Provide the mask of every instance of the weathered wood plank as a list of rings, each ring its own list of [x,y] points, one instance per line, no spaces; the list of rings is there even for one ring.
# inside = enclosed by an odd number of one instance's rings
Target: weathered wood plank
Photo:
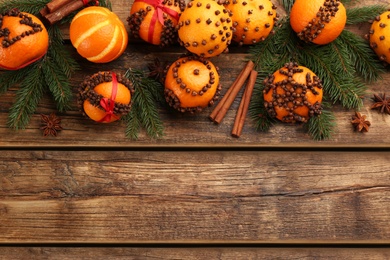
[[[332,259],[377,260],[388,259],[390,256],[390,250],[381,248],[365,248],[361,249],[357,248],[264,248],[174,248],[95,248],[86,247],[80,248],[64,247],[60,248],[52,247],[28,247],[24,248],[8,247],[1,248],[0,257],[7,259],[49,259],[93,259],[146,259],[184,259],[188,260],[197,259],[222,259],[226,260],[243,259]]]
[[[389,242],[390,232],[390,176],[388,171],[390,156],[389,152],[269,152],[253,151],[243,152],[200,151],[196,152],[98,151],[1,151],[2,157],[0,164],[0,242],[260,242],[308,243],[317,242]]]
[[[125,136],[125,127],[123,123],[119,122],[108,125],[97,124],[83,117],[74,102],[70,111],[60,115],[64,129],[57,138],[40,138],[40,113],[48,114],[57,110],[49,97],[45,98],[41,103],[26,130],[17,131],[7,128],[8,112],[14,101],[16,89],[12,89],[1,96],[0,117],[0,147],[63,146],[118,146],[127,147],[150,146],[200,146],[204,147],[215,146],[257,146],[261,147],[270,146],[283,147],[294,146],[315,147],[330,146],[375,146],[390,147],[390,136],[387,131],[390,125],[390,117],[370,110],[372,93],[386,92],[390,78],[390,74],[386,73],[379,82],[371,84],[364,101],[364,107],[361,112],[367,115],[372,124],[369,133],[362,134],[354,132],[350,123],[350,119],[354,112],[346,110],[336,105],[334,109],[337,120],[337,125],[333,137],[329,140],[321,142],[314,142],[303,129],[302,126],[278,124],[265,134],[256,132],[251,121],[247,119],[241,138],[237,139],[230,136],[236,111],[239,103],[240,93],[221,125],[216,125],[208,120],[208,116],[212,109],[207,109],[199,115],[189,116],[178,114],[167,109],[163,106],[161,110],[161,117],[164,123],[165,135],[162,140],[155,141],[150,139],[142,132],[138,141],[130,141]],[[123,72],[130,67],[147,70],[147,66],[155,57],[159,57],[162,61],[173,62],[180,54],[185,53],[184,49],[178,46],[172,47],[165,50],[152,45],[132,43],[123,56],[114,62],[107,64],[94,64],[86,61],[79,57],[72,46],[68,46],[70,53],[80,61],[81,69],[71,80],[76,92],[77,87],[85,76],[101,70],[113,70]],[[247,56],[247,50],[243,48],[233,48],[232,53],[211,59],[221,70],[222,84],[224,88],[223,94],[234,80]],[[121,0],[113,2],[113,9],[125,23],[132,1]],[[367,33],[368,27],[367,24],[352,28],[361,35]],[[364,5],[377,4],[388,4],[387,1],[364,1]]]

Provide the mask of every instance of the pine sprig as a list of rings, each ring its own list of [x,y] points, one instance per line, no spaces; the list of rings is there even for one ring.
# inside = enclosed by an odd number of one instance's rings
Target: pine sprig
[[[2,13],[9,10],[11,8],[10,7],[19,9],[21,11],[33,14],[35,15],[39,13],[39,11],[50,1],[48,0],[33,0],[35,1],[29,0],[0,0],[0,13]]]
[[[22,81],[19,89],[16,94],[16,101],[11,107],[9,114],[9,118],[8,123],[9,127],[16,129],[20,129],[24,128],[28,124],[32,114],[34,113],[37,107],[40,100],[43,96],[44,91],[43,90],[42,85],[44,85],[45,77],[40,63],[35,63],[31,65],[29,72],[26,76]]]
[[[329,139],[333,133],[334,132],[335,122],[335,118],[334,114],[330,111],[325,109],[323,109],[321,114],[310,118],[306,124],[305,125],[305,129],[306,127],[307,131],[312,138],[317,141],[322,140]]]
[[[283,7],[286,11],[288,13],[290,13],[292,7],[294,3],[294,0],[279,0],[279,2]]]
[[[384,73],[385,71],[383,64],[379,60],[376,55],[369,46],[365,40],[353,33],[345,29],[340,36],[334,41],[334,45],[343,46],[347,49],[350,60],[356,70],[357,74],[361,77],[366,81],[371,82],[375,82],[380,78],[380,74]]]
[[[160,138],[164,135],[163,124],[159,116],[156,97],[160,97],[163,96],[163,88],[161,84],[154,80],[146,77],[144,72],[130,68],[125,74],[128,79],[132,81],[135,89],[135,92],[132,98],[133,102],[133,107],[129,114],[124,117],[124,119],[127,125],[126,132],[126,136],[131,139],[137,139],[140,129],[144,128],[148,136],[154,139]]]
[[[348,25],[352,25],[366,22],[372,20],[378,15],[384,12],[389,8],[384,5],[373,5],[371,6],[357,7],[351,8],[347,8],[347,23]]]

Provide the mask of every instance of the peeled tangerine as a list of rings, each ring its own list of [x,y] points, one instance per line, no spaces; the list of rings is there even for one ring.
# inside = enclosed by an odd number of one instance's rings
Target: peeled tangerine
[[[90,118],[95,121],[103,123],[109,123],[118,120],[122,116],[128,113],[131,107],[131,100],[134,90],[132,83],[126,78],[119,74],[112,72],[99,72],[86,78],[80,86],[78,97],[79,104],[82,108],[83,112]]]
[[[314,43],[320,45],[324,45],[329,43],[336,39],[341,34],[345,27],[347,19],[345,6],[338,0],[296,0],[293,5],[290,14],[290,23],[292,28],[297,34],[300,39],[306,42]]]
[[[382,61],[387,61],[385,62],[390,63],[390,11],[387,11],[376,17],[374,21],[371,26],[369,38],[370,42],[370,45]]]
[[[247,45],[256,43],[265,40],[272,31],[275,23],[278,18],[276,11],[276,6],[269,0],[229,0],[225,2],[225,7],[231,11],[233,15],[232,17],[234,31],[233,36],[233,41]]]
[[[192,113],[199,112],[204,108],[208,106],[212,106],[219,97],[221,88],[218,68],[209,61],[196,56],[181,57],[171,65],[166,73],[165,82],[165,90],[164,92],[167,103],[175,109],[181,112],[188,112]]]
[[[70,38],[71,42],[81,56],[94,63],[106,63],[117,59],[126,49],[128,42],[128,35],[125,26],[115,13],[106,8],[98,6],[92,6],[84,9],[77,13],[70,25]]]
[[[305,123],[310,117],[321,114],[322,108],[321,104],[323,93],[321,80],[309,69],[303,66],[299,66],[295,63],[289,63],[264,80],[265,89],[263,91],[265,106],[269,115],[278,119],[284,122],[301,122]]]
[[[178,29],[179,43],[192,53],[202,57],[213,57],[228,51],[228,46],[231,42],[233,31],[232,25],[231,12],[222,5],[212,0],[194,0],[189,2],[179,18]]]
[[[13,9],[0,16],[0,68],[8,70],[16,70],[24,67],[42,58],[47,52],[49,44],[49,37],[46,29],[40,20],[33,15],[27,13],[21,12],[16,9]]]
[[[177,42],[177,30],[176,26],[178,22],[181,13],[185,7],[185,0],[135,0],[131,7],[130,14],[127,20],[130,27],[131,34],[136,37],[155,45],[166,46]]]

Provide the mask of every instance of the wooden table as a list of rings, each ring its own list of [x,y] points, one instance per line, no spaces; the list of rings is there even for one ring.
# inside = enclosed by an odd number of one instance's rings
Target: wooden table
[[[125,137],[123,122],[102,125],[91,121],[82,116],[75,103],[67,113],[56,113],[61,117],[64,130],[56,137],[43,137],[40,129],[40,115],[57,111],[51,97],[44,97],[26,130],[17,131],[7,128],[8,111],[12,104],[16,89],[11,89],[1,96],[0,117],[0,258],[73,259],[77,258],[122,259],[272,259],[390,259],[390,251],[386,246],[390,241],[390,117],[370,109],[372,93],[389,92],[390,73],[386,73],[380,81],[370,84],[361,112],[373,123],[368,133],[355,133],[349,120],[354,112],[346,110],[337,105],[332,107],[337,119],[336,130],[331,139],[323,141],[313,141],[301,126],[277,124],[267,133],[256,132],[253,125],[248,119],[240,139],[231,137],[230,132],[239,103],[238,98],[220,126],[207,119],[211,108],[200,114],[188,116],[161,109],[160,114],[164,123],[165,135],[162,139],[152,140],[143,131],[136,142]],[[177,46],[165,49],[134,41],[129,46],[124,55],[114,62],[102,65],[90,63],[81,59],[70,44],[65,48],[79,61],[81,68],[71,80],[76,89],[85,76],[101,70],[114,70],[123,72],[130,67],[144,69],[156,57],[171,62],[185,51]],[[222,86],[230,86],[245,61],[246,49],[236,47],[231,53],[213,58],[213,62],[221,68]],[[114,0],[113,9],[125,23],[132,1]],[[366,33],[369,26],[365,24],[350,29],[362,35]],[[364,1],[364,5],[377,3],[388,4],[388,0],[374,1]]]

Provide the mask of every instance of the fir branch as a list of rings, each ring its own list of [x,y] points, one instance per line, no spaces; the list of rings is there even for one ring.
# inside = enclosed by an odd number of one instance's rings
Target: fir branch
[[[356,71],[358,75],[364,79],[365,81],[372,82],[376,81],[380,78],[380,74],[385,72],[385,70],[382,62],[380,62],[377,56],[369,46],[365,40],[350,31],[344,30],[342,33],[334,42],[337,46],[345,46],[347,49],[347,54],[352,62],[355,66]]]
[[[0,73],[0,94],[5,92],[10,88],[15,85],[20,83],[28,74],[28,67],[27,69],[26,67],[18,70],[2,71]]]
[[[41,67],[41,64],[38,62],[31,65],[30,64],[31,68],[26,76],[22,81],[19,89],[16,94],[16,99],[10,110],[9,115],[9,119],[8,123],[9,127],[16,129],[24,129],[29,122],[31,116],[35,111],[38,105],[39,101],[43,95],[43,90],[42,85],[44,85],[44,74]]]
[[[126,136],[133,139],[138,138],[138,132],[140,129],[139,125],[144,128],[148,136],[154,139],[159,138],[163,136],[163,125],[158,113],[158,110],[156,104],[156,97],[163,96],[163,88],[161,84],[154,80],[146,77],[142,71],[129,68],[125,74],[128,79],[132,81],[135,89],[135,92],[132,98],[133,102],[133,113],[129,113],[125,118],[126,124],[127,122]],[[136,125],[130,125],[134,123]]]
[[[347,8],[347,23],[348,25],[352,25],[367,22],[374,19],[376,16],[386,11],[389,8],[384,5],[372,5],[370,6],[357,7],[351,8]]]
[[[307,131],[313,139],[318,141],[320,140],[329,139],[333,133],[334,132],[335,122],[335,117],[333,113],[331,111],[323,109],[321,114],[310,118],[306,124],[304,125],[307,130]]]
[[[362,105],[362,97],[364,94],[366,87],[362,82],[359,82],[354,74],[354,70],[346,66],[351,63],[347,61],[348,57],[343,54],[342,50],[338,48],[335,44],[332,43],[324,46],[316,46],[308,47],[299,53],[299,58],[298,63],[310,68],[322,80],[325,94],[329,96],[333,103],[340,102],[342,106],[349,109],[352,108],[359,109]]]
[[[283,7],[287,13],[290,13],[292,7],[294,3],[294,0],[279,0],[279,2]]]
[[[48,0],[0,0],[0,13],[6,12],[7,11],[11,8],[16,8],[23,12],[26,12],[31,14],[38,15],[40,10],[50,1]]]
[[[112,11],[112,5],[110,0],[99,0],[99,6],[105,7]]]

